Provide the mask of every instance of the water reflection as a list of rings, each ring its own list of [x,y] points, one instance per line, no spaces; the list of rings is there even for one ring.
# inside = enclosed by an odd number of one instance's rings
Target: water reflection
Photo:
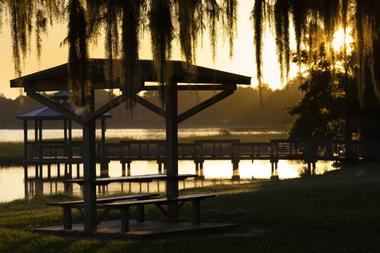
[[[67,191],[77,195],[81,195],[81,188],[77,185],[73,185],[63,184],[64,174],[62,169],[63,165],[60,166],[61,171],[58,175],[58,170],[56,165],[51,165],[51,171],[49,176],[47,165],[43,167],[42,178],[36,176],[35,168],[31,166],[28,169],[28,179],[24,181],[24,171],[23,167],[17,166],[6,168],[0,168],[0,202],[5,202],[30,196],[37,194],[52,194]],[[239,182],[230,180],[233,175],[231,161],[206,161],[204,163],[204,180],[187,180],[179,183],[180,188],[186,188],[199,187],[217,184],[230,184]],[[271,165],[269,161],[240,161],[239,166],[240,183],[244,183],[254,179],[269,179],[271,176]],[[111,184],[107,187],[98,187],[98,194],[117,192],[161,192],[165,191],[165,182],[153,182],[149,183],[115,183]],[[299,177],[304,173],[306,167],[303,163],[292,161],[279,161],[278,168],[278,175],[280,179],[294,178]],[[155,174],[158,173],[158,164],[154,161],[134,161],[131,165],[131,175]],[[179,174],[195,174],[195,165],[193,161],[179,161]],[[115,177],[122,176],[122,165],[118,162],[111,162],[109,168],[109,177]],[[324,172],[334,170],[331,162],[317,162],[316,174],[323,174]],[[75,178],[83,176],[83,168],[81,164],[78,170],[75,164],[70,177]],[[100,176],[100,165],[97,168],[97,175]]]

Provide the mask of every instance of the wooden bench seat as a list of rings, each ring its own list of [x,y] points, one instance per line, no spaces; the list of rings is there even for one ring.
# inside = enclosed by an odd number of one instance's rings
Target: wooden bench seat
[[[133,206],[137,206],[138,221],[143,222],[144,220],[144,206],[152,204],[157,206],[162,213],[166,216],[168,216],[168,211],[163,206],[172,203],[178,203],[174,212],[178,215],[179,210],[184,204],[186,202],[192,202],[192,212],[193,224],[197,225],[201,224],[201,217],[200,202],[205,199],[217,196],[213,194],[198,194],[196,195],[186,195],[171,199],[165,198],[167,197],[141,200],[131,201],[125,201],[109,203],[102,204],[98,205],[107,209],[119,209],[121,213],[121,229],[124,233],[129,231],[129,208]]]
[[[77,200],[75,201],[69,201],[55,202],[47,203],[47,205],[52,206],[61,206],[63,209],[63,219],[64,229],[67,230],[72,228],[72,209],[75,208],[79,209],[82,213],[82,208],[84,208],[84,200]],[[97,205],[101,205],[107,203],[111,203],[117,201],[134,200],[132,199],[140,200],[144,200],[154,198],[159,196],[159,194],[136,194],[132,195],[118,196],[114,197],[102,198],[97,199],[96,202]],[[108,212],[106,212],[100,220],[100,221],[104,219]]]
[[[170,179],[183,180],[190,178],[196,178],[197,176],[198,175],[190,174],[183,174],[173,177],[168,176],[164,174],[150,174],[148,175],[129,176],[123,177],[112,177],[96,178],[95,183],[97,185],[107,185],[111,183],[118,183],[139,182],[149,182],[161,180],[166,180]],[[84,179],[80,178],[78,179],[72,179],[64,180],[65,183],[75,183],[81,185],[83,185],[84,181]]]

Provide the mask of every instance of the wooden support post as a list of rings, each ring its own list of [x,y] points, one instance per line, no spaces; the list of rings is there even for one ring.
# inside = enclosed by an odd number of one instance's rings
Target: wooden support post
[[[69,177],[68,169],[68,165],[66,162],[64,165],[64,176],[67,180]]]
[[[131,161],[128,161],[127,164],[127,176],[131,176]]]
[[[158,167],[158,174],[162,174],[163,172],[163,167],[162,169],[163,166],[161,161],[157,161]]]
[[[23,120],[24,136],[24,161],[26,162],[28,158],[28,127],[27,120]]]
[[[122,177],[125,177],[126,175],[126,163],[123,161],[121,162],[122,166]]]
[[[166,94],[165,98],[166,110],[166,133],[167,171],[168,178],[166,182],[166,197],[169,199],[174,199],[178,197],[178,178],[177,180],[178,172],[178,133],[177,114],[178,108],[177,87],[177,83],[171,82],[166,85]],[[171,202],[168,206],[168,216],[171,221],[178,221],[178,214],[177,210],[178,202]]]
[[[96,222],[96,187],[95,183],[96,175],[96,166],[95,159],[96,161],[95,140],[95,121],[93,120],[83,126],[83,154],[84,176],[84,214],[84,230],[86,233],[90,233],[96,230],[97,223]]]
[[[60,178],[61,176],[60,163],[58,163],[57,166],[57,177]]]
[[[201,223],[201,214],[200,205],[200,201],[199,199],[195,199],[193,200],[192,201],[192,212],[193,224],[196,225],[200,225]]]
[[[80,178],[80,163],[77,163],[76,167],[77,169],[77,178]]]
[[[312,165],[312,162],[308,161],[307,164],[307,176],[311,176],[312,174],[312,167],[311,169]]]
[[[24,195],[26,199],[28,196],[28,180],[29,182],[28,175],[28,167],[27,163],[24,163]]]
[[[239,166],[239,162],[241,162],[237,159],[233,159],[232,162],[233,167],[233,171],[232,180],[240,180]]]
[[[51,179],[51,165],[49,162],[47,166],[48,174],[48,179]]]
[[[39,176],[38,168],[38,164],[35,164],[35,178],[38,178]]]
[[[67,206],[63,207],[64,215],[63,214],[64,218],[63,216],[64,222],[64,229],[67,230],[73,229],[72,228],[72,216],[71,207],[65,207]]]
[[[38,144],[38,120],[35,120],[34,123],[34,132],[35,130],[34,140],[35,144]]]
[[[101,153],[103,158],[105,158],[106,154],[105,144],[106,140],[106,128],[105,119],[103,118],[101,118],[101,142],[102,146]]]
[[[41,178],[42,180],[43,176],[43,165],[40,161],[39,168],[39,178]]]
[[[73,153],[72,149],[73,151],[72,142],[72,122],[70,119],[68,122],[68,156],[71,163],[72,161],[71,162],[73,154]]]
[[[63,121],[64,125],[64,156],[69,158],[69,154],[68,147],[69,149],[68,138],[68,123],[66,119]]]
[[[121,213],[121,229],[123,233],[125,233],[129,231],[129,207],[123,207],[123,209],[122,207],[120,211]]]
[[[137,208],[137,221],[141,223],[145,221],[145,214],[144,205],[138,205]]]
[[[109,177],[109,165],[108,161],[102,161],[100,165],[100,176],[103,177]]]
[[[25,161],[24,163],[24,180],[26,181],[27,180],[29,176],[28,175],[28,165]]]

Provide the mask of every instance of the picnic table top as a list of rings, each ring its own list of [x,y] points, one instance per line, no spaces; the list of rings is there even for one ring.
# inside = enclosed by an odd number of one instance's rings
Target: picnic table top
[[[171,202],[180,201],[189,201],[197,199],[201,200],[203,199],[215,197],[217,196],[214,194],[193,194],[191,195],[184,195],[176,197],[177,198],[170,199],[166,197],[158,198],[147,199],[135,201],[130,201],[126,200],[109,203],[105,203],[100,205],[100,206],[105,207],[123,207],[136,205],[155,204],[166,204]]]
[[[111,183],[136,182],[151,182],[155,180],[166,180],[171,179],[184,180],[188,178],[194,178],[198,176],[194,174],[183,174],[176,176],[172,177],[165,174],[150,174],[148,175],[129,176],[123,177],[112,177],[96,178],[94,182],[98,185],[106,185]],[[81,184],[85,183],[83,178],[78,178],[80,179],[72,179],[64,180],[65,183],[74,183]]]

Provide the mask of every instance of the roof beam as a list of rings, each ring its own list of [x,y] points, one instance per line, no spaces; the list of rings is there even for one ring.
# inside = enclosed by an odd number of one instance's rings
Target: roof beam
[[[234,89],[227,89],[229,90],[225,90],[197,105],[183,113],[178,116],[177,119],[178,123],[179,123],[189,118],[202,111],[215,104],[219,102],[225,98],[233,94],[234,93]]]
[[[65,117],[70,120],[72,120],[80,124],[81,124],[82,120],[80,117],[79,117],[74,113],[58,103],[34,91],[26,90],[27,95],[44,105],[49,107],[57,112],[61,114]]]
[[[118,106],[126,100],[126,95],[124,94],[121,95],[113,99],[96,110],[87,115],[81,120],[81,124],[86,124],[92,120],[93,120],[99,117],[105,113],[109,111]]]
[[[224,90],[228,88],[232,88],[224,84],[214,84],[194,85],[190,84],[188,85],[178,85],[177,88],[178,91],[207,91]],[[162,87],[158,85],[144,85],[141,90],[146,91],[157,91],[161,89],[162,89]]]
[[[153,112],[165,118],[166,116],[166,112],[161,108],[145,99],[137,95],[135,97],[136,102]]]

